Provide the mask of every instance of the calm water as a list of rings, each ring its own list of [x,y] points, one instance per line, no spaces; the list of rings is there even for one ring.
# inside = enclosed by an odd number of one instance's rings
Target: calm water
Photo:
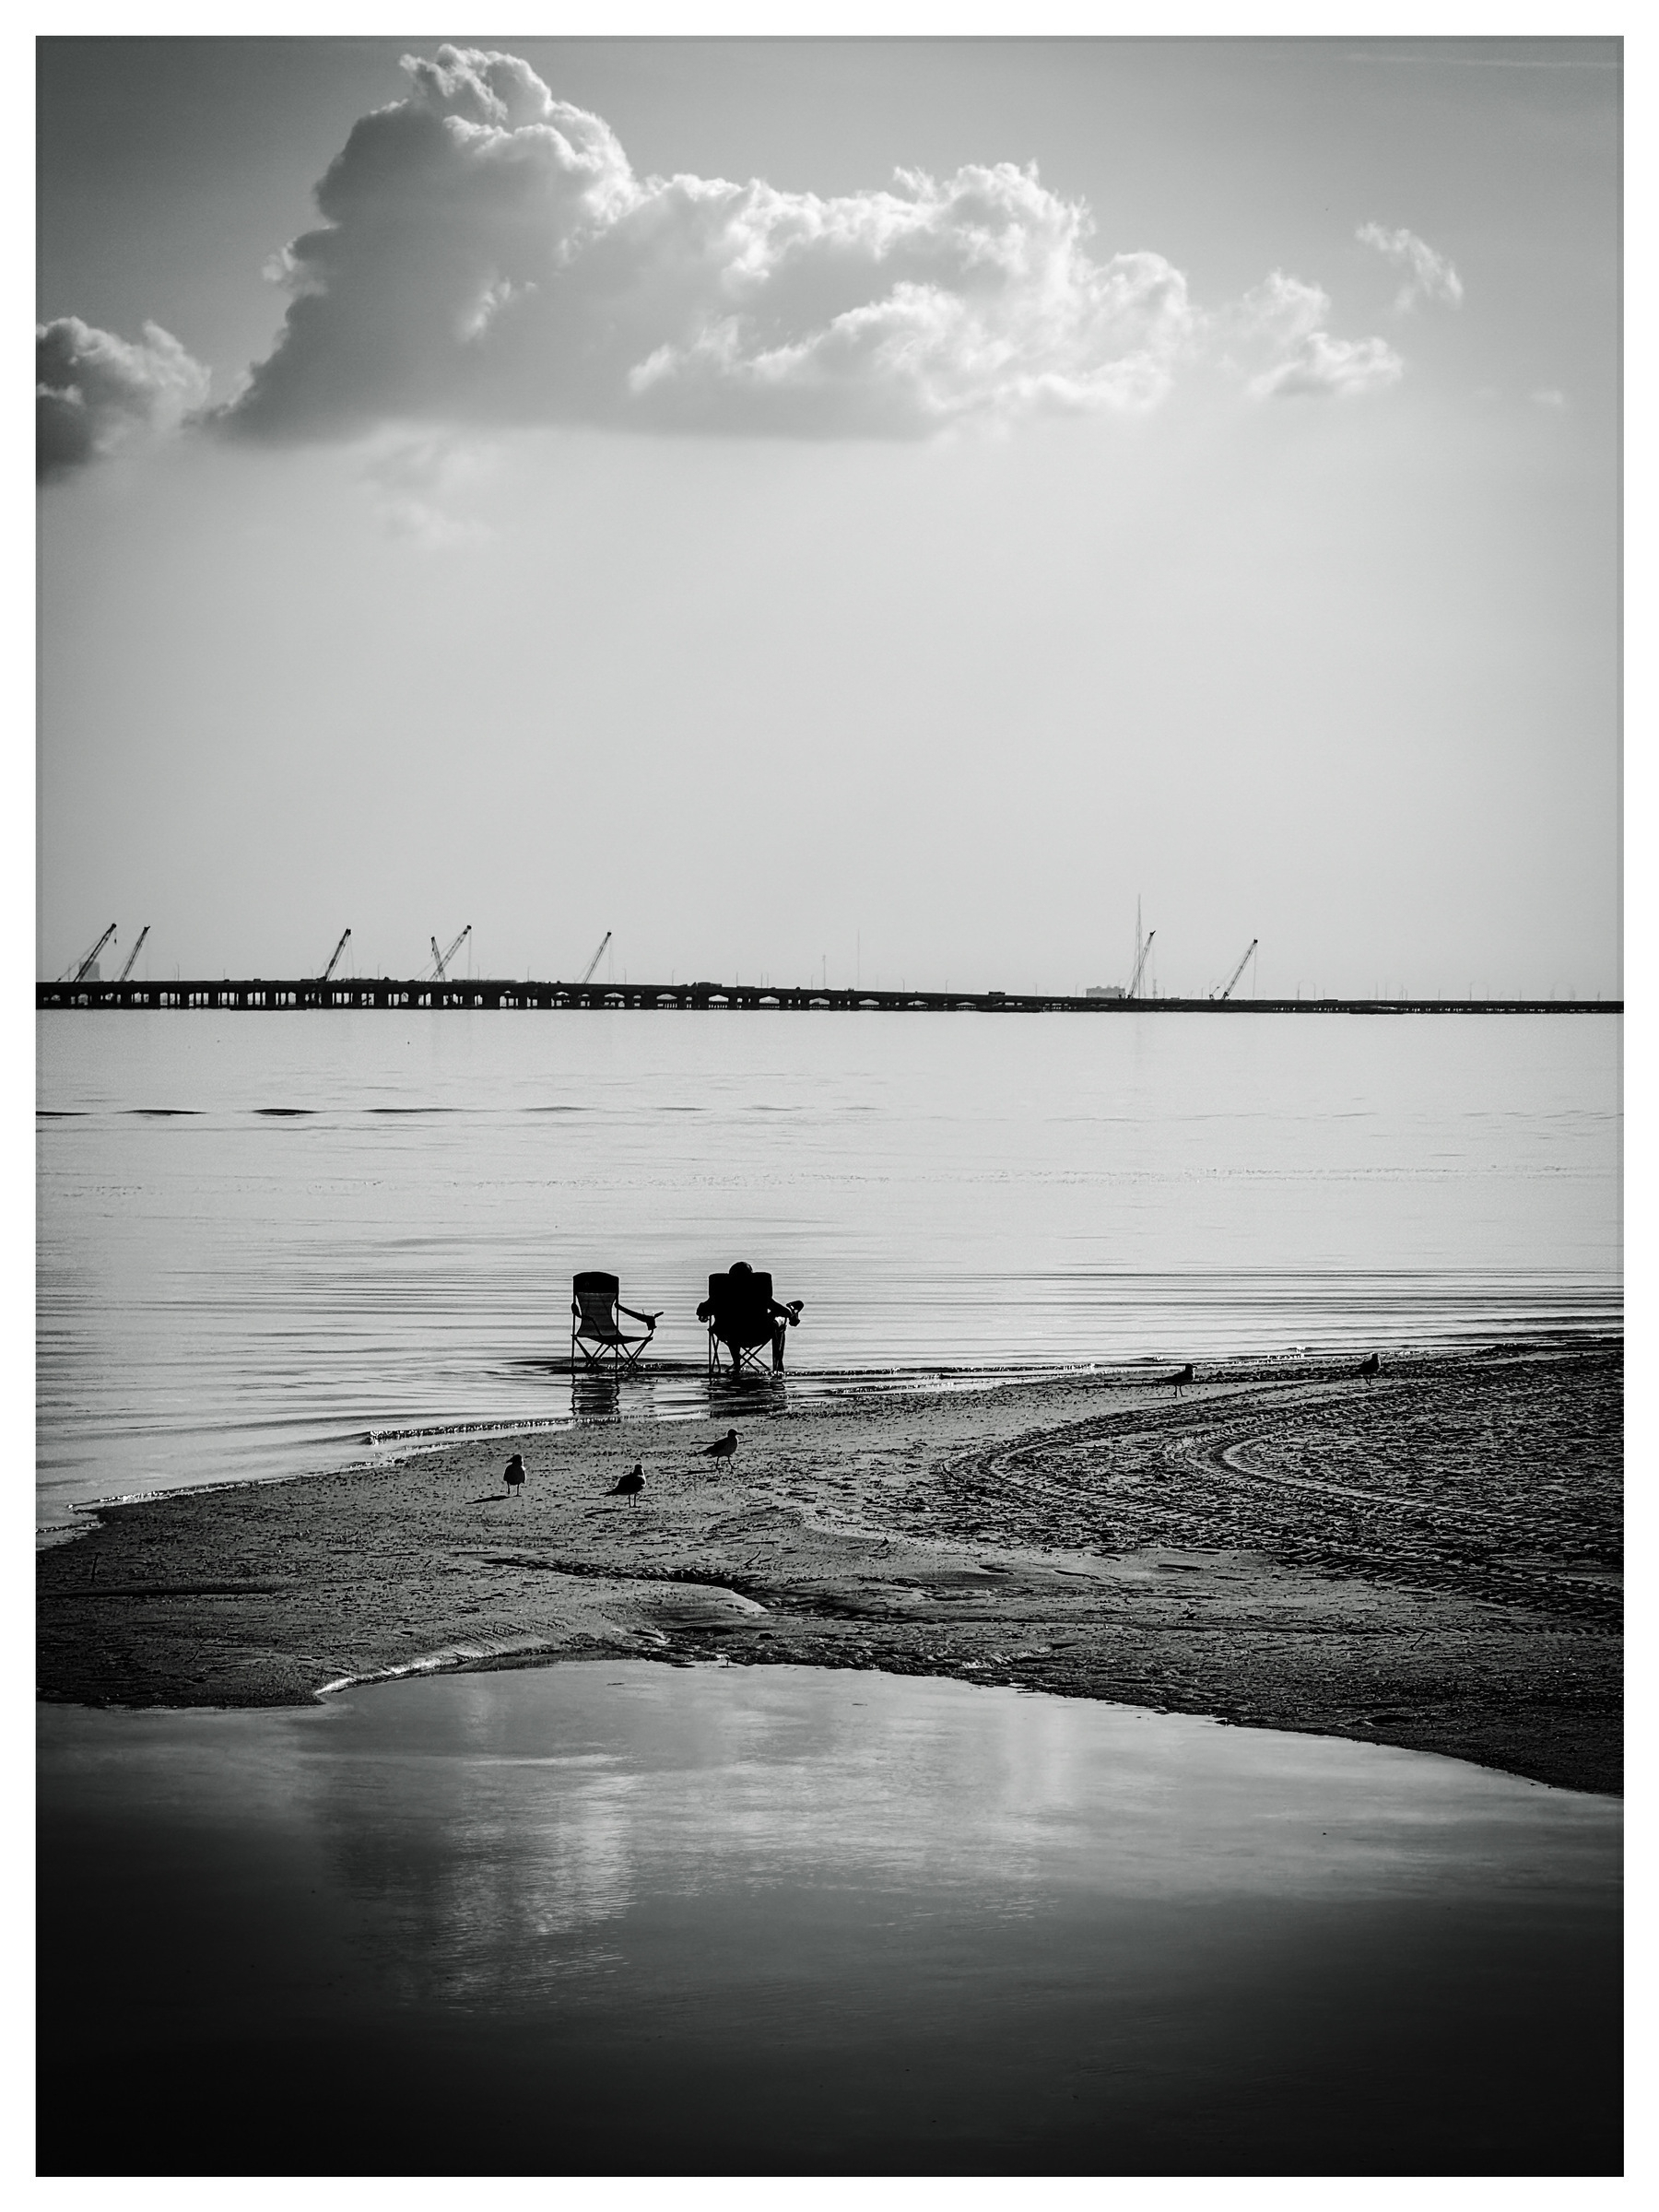
[[[44,1519],[98,1494],[331,1465],[361,1453],[365,1431],[570,1416],[571,1389],[546,1363],[569,1353],[569,1277],[584,1266],[618,1272],[627,1302],[664,1312],[656,1349],[700,1364],[705,1337],[693,1314],[709,1272],[746,1255],[807,1309],[788,1353],[802,1383],[843,1369],[1202,1359],[1617,1325],[1620,1311],[1618,1020],[1608,1017],[1464,1018],[478,1014],[408,1018],[388,1014],[39,1017],[39,1474]],[[708,1409],[704,1384],[688,1374],[638,1388],[635,1407],[671,1417]]]
[[[300,1713],[41,1713],[41,2168],[44,2171],[1609,2172],[1618,2162],[1620,1806],[1436,1758],[959,1684],[798,1670],[600,1664],[392,1685]]]

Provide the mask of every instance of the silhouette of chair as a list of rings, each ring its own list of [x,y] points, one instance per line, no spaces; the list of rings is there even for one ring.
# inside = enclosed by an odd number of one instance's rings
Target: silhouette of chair
[[[777,1307],[772,1296],[772,1277],[768,1273],[738,1269],[710,1276],[708,1300],[697,1309],[698,1318],[708,1323],[708,1372],[712,1377],[720,1371],[719,1347],[724,1343],[731,1358],[734,1376],[747,1368],[759,1371],[782,1371],[783,1334],[802,1311],[799,1301],[787,1308]]]
[[[571,1364],[573,1372],[578,1350],[588,1368],[603,1367],[608,1361],[613,1373],[635,1367],[653,1336],[660,1314],[637,1312],[619,1303],[619,1278],[606,1272],[587,1271],[573,1276],[571,1315]],[[643,1324],[643,1334],[628,1332],[620,1325],[624,1317]]]

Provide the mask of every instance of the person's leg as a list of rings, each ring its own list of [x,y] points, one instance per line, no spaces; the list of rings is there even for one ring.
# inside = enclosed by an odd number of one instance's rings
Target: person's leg
[[[771,1343],[773,1372],[782,1372],[783,1369],[783,1350],[788,1324],[780,1321],[773,1325]]]

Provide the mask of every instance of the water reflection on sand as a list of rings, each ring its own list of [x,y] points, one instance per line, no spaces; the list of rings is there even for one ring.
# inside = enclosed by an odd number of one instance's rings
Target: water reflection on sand
[[[47,2037],[72,2034],[83,2065],[213,2081],[314,2082],[338,2063],[358,2084],[349,2104],[284,2116],[293,2171],[1491,2171],[1606,2170],[1617,2159],[1618,1806],[1438,1759],[958,1684],[878,1676],[606,1663],[393,1684],[303,1713],[43,1714],[41,1958]],[[159,2170],[250,2171],[207,2132],[198,2167],[172,2142]],[[42,2170],[77,2170],[47,2097]],[[492,2099],[485,2138],[465,2119],[474,2093]]]

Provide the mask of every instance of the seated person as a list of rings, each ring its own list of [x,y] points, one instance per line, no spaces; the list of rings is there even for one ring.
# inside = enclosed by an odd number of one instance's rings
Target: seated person
[[[771,1341],[773,1372],[782,1372],[786,1330],[798,1324],[804,1301],[781,1304],[772,1299],[771,1275],[758,1275],[747,1262],[735,1264],[724,1276],[710,1277],[710,1297],[697,1307],[697,1318],[709,1324],[714,1335],[727,1346],[735,1373],[739,1370],[741,1353]]]

